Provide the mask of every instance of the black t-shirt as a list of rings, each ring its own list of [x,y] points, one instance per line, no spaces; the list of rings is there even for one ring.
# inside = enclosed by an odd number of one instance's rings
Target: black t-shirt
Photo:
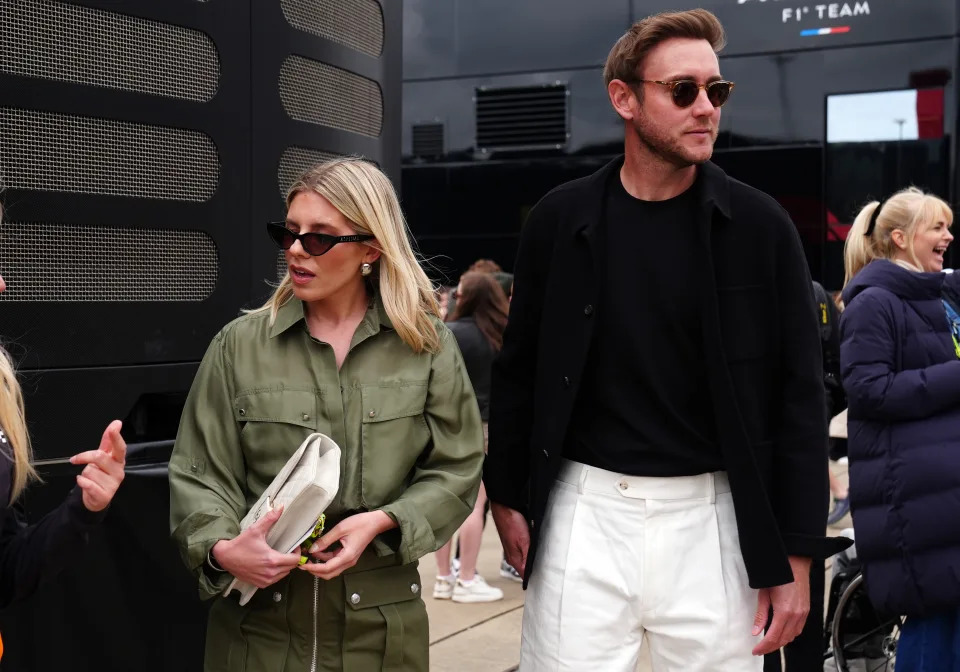
[[[632,475],[659,476],[695,475],[723,469],[711,399],[705,378],[705,361],[701,320],[701,285],[696,265],[698,241],[696,213],[697,201],[694,187],[667,201],[652,202],[635,199],[624,189],[617,170],[608,185],[602,227],[601,297],[595,318],[597,322],[564,447],[564,457],[604,469]]]

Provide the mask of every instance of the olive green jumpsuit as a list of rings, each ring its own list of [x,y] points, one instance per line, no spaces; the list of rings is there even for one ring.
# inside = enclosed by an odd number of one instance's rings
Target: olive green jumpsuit
[[[428,627],[417,560],[446,543],[472,510],[478,489],[483,455],[483,436],[478,406],[454,337],[438,320],[442,344],[438,352],[415,354],[396,334],[377,295],[355,333],[343,365],[338,371],[333,348],[308,334],[302,301],[292,299],[282,306],[272,327],[266,310],[232,321],[215,337],[203,359],[187,401],[170,464],[171,527],[185,564],[198,578],[201,597],[215,599],[209,618],[205,659],[206,672],[313,672],[428,671]],[[241,607],[235,592],[228,598],[219,597],[232,578],[209,567],[207,554],[217,541],[238,536],[240,520],[307,435],[315,431],[328,435],[343,449],[339,493],[327,511],[327,529],[355,512],[382,510],[400,526],[376,538],[354,568],[326,582],[298,568]]]

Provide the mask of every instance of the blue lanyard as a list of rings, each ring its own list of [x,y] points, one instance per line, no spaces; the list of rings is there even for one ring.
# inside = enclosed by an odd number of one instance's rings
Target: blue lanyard
[[[944,306],[949,324],[951,329],[951,335],[957,357],[960,358],[960,316],[950,303],[944,299],[942,302]]]

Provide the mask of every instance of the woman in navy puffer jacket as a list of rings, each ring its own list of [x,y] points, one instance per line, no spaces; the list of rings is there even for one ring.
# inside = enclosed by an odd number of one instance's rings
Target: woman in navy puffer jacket
[[[897,655],[897,672],[960,672],[960,432],[960,350],[954,333],[960,318],[951,321],[943,294],[960,294],[960,274],[943,274],[943,253],[951,241],[952,213],[944,201],[911,188],[897,193],[882,204],[869,203],[856,218],[845,247],[846,282],[842,297],[846,305],[841,322],[841,368],[849,405],[848,418],[851,502],[857,547],[870,600],[880,611],[907,616]]]

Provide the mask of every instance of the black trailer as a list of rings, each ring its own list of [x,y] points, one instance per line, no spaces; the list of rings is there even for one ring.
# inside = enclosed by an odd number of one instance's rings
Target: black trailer
[[[19,364],[39,470],[46,483],[30,489],[24,503],[33,521],[62,500],[78,471],[66,461],[74,453],[96,447],[102,430],[112,418],[122,418],[129,449],[127,477],[92,548],[27,605],[6,610],[0,620],[6,650],[0,666],[4,670],[200,670],[206,611],[169,538],[166,466],[183,404],[199,362],[213,335],[244,308],[262,301],[285,268],[263,225],[284,215],[283,194],[302,169],[337,154],[364,154],[397,179],[400,166],[401,6],[391,0],[0,0],[0,195],[5,211],[0,230],[0,269],[9,287],[0,297],[0,339]]]
[[[591,172],[622,150],[622,125],[610,107],[602,81],[602,65],[611,46],[633,21],[657,11],[703,6],[717,14],[728,32],[728,44],[720,58],[723,76],[736,82],[736,90],[723,112],[714,160],[734,176],[771,194],[789,211],[800,232],[814,278],[833,290],[842,284],[842,245],[857,206],[913,183],[953,201],[957,191],[956,150],[960,4],[955,0],[699,0],[693,3],[680,0],[555,0],[548,5],[532,0],[407,0],[404,11],[403,158],[402,178],[404,206],[423,252],[444,268],[450,281],[477,257],[492,257],[507,269],[512,265],[519,231],[527,211],[553,186]]]

